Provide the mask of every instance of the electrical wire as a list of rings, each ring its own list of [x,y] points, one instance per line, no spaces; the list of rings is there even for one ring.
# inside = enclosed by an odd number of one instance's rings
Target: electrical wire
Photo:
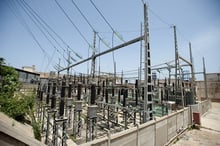
[[[173,26],[164,20],[150,8],[149,7],[149,11],[157,18],[159,19],[157,20],[159,20],[163,23],[171,28]]]
[[[30,28],[21,14],[18,9],[16,5],[13,6],[8,0],[7,3],[7,4],[9,8],[11,11],[19,21],[29,34],[33,39],[38,46],[41,50],[43,52],[44,56],[46,56],[49,62],[49,60],[50,56],[48,54],[37,39],[34,34],[31,30]]]
[[[85,16],[81,10],[73,0],[71,0],[72,3],[76,8],[85,20],[90,27],[93,31],[93,32],[97,32],[98,33],[96,33],[99,38],[99,39],[103,40],[101,41],[106,47],[111,48],[108,44],[107,46],[107,44],[102,38],[99,34],[92,25],[89,21],[87,17]]]
[[[64,50],[62,46],[60,44],[55,38],[43,24],[42,24],[40,16],[36,13],[35,13],[31,7],[23,0],[21,2],[22,4],[25,8],[32,16],[38,23],[47,33],[57,44],[58,46]]]
[[[55,51],[58,50],[57,48],[49,38],[39,25],[40,24],[42,24],[37,20],[39,19],[36,19],[33,15],[31,16],[32,13],[29,12],[28,14],[27,8],[26,10],[24,4],[19,2],[18,0],[17,2],[19,5],[28,16],[31,20],[37,27],[44,36],[48,41],[54,49],[54,50],[51,57],[50,58],[46,67],[45,66],[45,70],[47,70],[49,66],[52,61],[55,54]]]
[[[90,46],[90,44],[80,30],[75,24],[66,12],[63,8],[57,1],[58,0],[54,0],[57,5],[66,17],[71,23],[72,24],[79,34],[88,45],[89,47],[93,48],[91,44]]]
[[[52,32],[61,42],[75,54],[78,58],[82,59],[82,56],[80,55],[76,52],[64,41],[60,35],[57,35],[59,34],[55,32],[52,28],[53,27],[49,27],[51,26],[49,25],[39,16],[35,10],[33,10],[33,8],[27,3],[23,0],[23,1],[26,5],[28,8],[29,6],[29,8],[36,16],[36,18],[37,16],[39,20]]]
[[[96,32],[97,32],[91,24],[87,18],[82,12],[80,9],[73,0],[70,0],[72,3],[77,9],[85,20],[95,33]]]
[[[122,37],[118,34],[107,20],[105,17],[95,4],[92,0],[90,0],[91,3],[100,15],[106,23],[110,28],[115,35],[123,42],[125,42]]]
[[[47,33],[57,44],[65,53],[65,50],[53,36],[48,30],[41,22],[40,20],[44,20],[41,18],[39,21],[40,16],[35,14],[38,14],[36,13],[32,13],[34,12],[30,8],[32,7],[27,7],[27,6],[24,0],[22,2],[24,3],[19,4],[25,12],[38,28],[45,37],[53,47],[54,49],[54,50],[51,57],[50,58],[50,59],[45,69],[46,70],[51,63],[55,54],[56,50],[64,59],[64,60],[68,61],[65,57],[53,43],[45,33],[42,29],[43,28]],[[75,52],[73,52],[74,54],[80,58],[80,56]],[[71,57],[72,60],[76,61],[76,60],[72,58],[74,57]],[[43,22],[47,23],[44,21],[43,21]],[[27,13],[29,12],[30,14]]]

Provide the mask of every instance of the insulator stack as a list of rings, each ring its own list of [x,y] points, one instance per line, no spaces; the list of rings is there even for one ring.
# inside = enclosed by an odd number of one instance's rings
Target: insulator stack
[[[52,83],[48,82],[47,95],[46,100],[46,104],[49,104],[50,94],[50,90],[51,84]]]
[[[115,92],[114,87],[112,87],[112,98],[114,96]]]
[[[61,97],[59,109],[59,116],[61,116],[62,117],[64,113],[64,103],[65,91],[66,86],[65,88],[66,85],[66,82],[64,81],[62,82],[61,93]]]
[[[127,106],[126,105],[126,101],[128,97],[128,91],[129,90],[125,89],[123,91],[123,107]]]
[[[105,81],[103,81],[102,94],[103,98],[105,95]]]
[[[96,94],[96,89],[95,84],[92,84],[91,87],[91,105],[94,105],[95,104]]]
[[[105,92],[105,102],[108,103],[108,89],[106,87]]]
[[[65,84],[66,84],[63,80],[61,90],[61,98],[64,98],[65,96],[65,87],[66,89]]]
[[[56,94],[55,96],[56,92],[56,83],[53,83],[52,94],[51,108],[52,109],[54,109],[56,106]]]
[[[121,90],[118,90],[118,103],[122,102],[120,100]]]
[[[72,87],[72,83],[69,83],[68,94],[68,98],[71,98]]]
[[[81,98],[82,85],[79,81],[77,89],[77,100],[80,100]]]
[[[44,100],[43,99],[43,91],[40,91],[40,101]]]
[[[63,116],[64,112],[64,98],[61,98],[59,109],[59,116]]]
[[[138,80],[136,80],[135,83],[135,104],[138,105]]]

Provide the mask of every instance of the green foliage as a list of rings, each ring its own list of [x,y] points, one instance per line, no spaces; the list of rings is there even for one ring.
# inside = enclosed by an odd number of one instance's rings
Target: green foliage
[[[32,126],[35,138],[36,139],[40,141],[41,141],[41,136],[40,127],[40,123],[36,122],[33,122]]]
[[[29,109],[32,109],[34,105],[34,95],[25,95],[21,93],[17,92],[20,86],[20,84],[18,80],[18,75],[17,71],[13,68],[12,67],[4,66],[4,59],[2,58],[0,58],[0,75],[1,79],[0,86],[0,110],[16,120],[23,122],[25,121],[25,116],[29,113]]]
[[[19,88],[20,84],[18,80],[19,77],[18,74],[14,68],[6,66],[3,66],[4,62],[3,64],[1,59],[0,57],[0,76],[1,80],[0,81],[1,81],[0,86],[0,96],[5,98],[9,98],[13,97],[15,91]]]
[[[1,106],[0,110],[16,120],[21,122],[25,122],[25,116],[30,112],[29,110],[33,108],[34,104],[34,95],[27,95],[21,94],[17,94],[12,98],[7,98],[3,99],[0,96]]]
[[[33,111],[35,100],[36,94],[34,90],[32,94],[26,95],[20,92],[19,93],[20,84],[18,78],[19,78],[18,74],[15,69],[11,67],[5,66],[4,58],[0,58],[0,111],[3,112],[14,119],[20,122],[25,123],[23,122],[30,123],[31,121],[34,133],[36,139],[41,140],[40,125],[40,123],[36,122]],[[30,118],[32,118],[27,120],[28,116]]]

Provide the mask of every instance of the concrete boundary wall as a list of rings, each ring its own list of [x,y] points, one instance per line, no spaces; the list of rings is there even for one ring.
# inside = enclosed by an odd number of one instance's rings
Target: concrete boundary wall
[[[175,136],[180,132],[187,128],[188,126],[192,124],[191,119],[191,115],[190,108],[188,107],[183,109],[169,115],[163,117],[157,120],[153,120],[143,124],[121,132],[114,134],[110,135],[110,134],[106,137],[99,139],[95,140],[91,142],[80,145],[81,146],[147,146],[145,145],[154,146],[162,146],[164,145]]]
[[[190,105],[192,114],[194,112],[200,113],[201,116],[207,112],[211,107],[211,101],[209,100],[203,100],[205,101],[200,101],[196,104],[192,105]]]

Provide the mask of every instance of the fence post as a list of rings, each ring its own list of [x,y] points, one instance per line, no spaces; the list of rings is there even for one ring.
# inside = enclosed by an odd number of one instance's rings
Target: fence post
[[[139,124],[136,124],[137,128],[136,132],[137,130],[136,141],[136,146],[140,145],[139,144],[139,137],[138,139],[139,135]]]
[[[110,146],[111,144],[111,135],[110,130],[106,130],[108,131],[107,137],[108,135],[108,142],[107,146]]]

